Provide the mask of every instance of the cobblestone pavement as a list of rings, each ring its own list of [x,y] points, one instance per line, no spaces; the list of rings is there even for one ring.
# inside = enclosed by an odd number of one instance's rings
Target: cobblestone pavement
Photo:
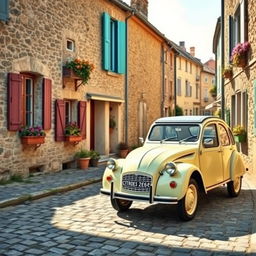
[[[222,187],[210,192],[207,196],[202,196],[196,218],[189,222],[180,222],[176,215],[175,206],[161,205],[150,205],[139,202],[134,202],[131,209],[125,213],[117,213],[111,206],[108,197],[98,194],[101,184],[97,183],[66,193],[13,207],[4,208],[0,210],[0,256],[13,255],[24,255],[28,256],[35,255],[45,255],[49,256],[66,255],[78,256],[85,255],[114,255],[162,256],[166,255],[181,256],[194,255],[198,256],[219,255],[247,255],[250,244],[250,236],[252,231],[253,209],[252,191],[244,183],[242,192],[238,198],[231,198],[227,197],[226,187]]]
[[[10,184],[0,186],[0,201],[9,199],[41,191],[45,191],[59,187],[76,183],[80,182],[94,178],[101,178],[105,167],[103,166],[101,167],[91,167],[86,170],[69,169],[54,173],[48,173],[44,175],[40,175],[32,177],[26,179],[24,183],[22,182],[17,182]]]

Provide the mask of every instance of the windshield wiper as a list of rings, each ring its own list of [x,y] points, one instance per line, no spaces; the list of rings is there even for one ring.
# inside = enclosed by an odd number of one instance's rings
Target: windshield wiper
[[[163,143],[164,141],[168,141],[168,140],[177,138],[177,136],[171,136],[173,137],[169,137],[161,140],[160,143]]]
[[[190,136],[179,141],[180,145],[183,141],[184,142],[189,139],[197,137],[195,138],[198,138],[198,136],[194,135],[192,136]]]

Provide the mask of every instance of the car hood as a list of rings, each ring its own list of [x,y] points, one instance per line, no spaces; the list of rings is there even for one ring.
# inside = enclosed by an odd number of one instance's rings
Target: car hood
[[[129,172],[138,171],[150,173],[152,174],[160,169],[164,167],[167,162],[174,161],[182,158],[186,156],[195,154],[196,150],[198,149],[198,145],[194,145],[186,144],[182,145],[178,144],[156,144],[152,145],[145,145],[142,147],[136,149],[129,153],[124,162],[123,168],[123,172]]]

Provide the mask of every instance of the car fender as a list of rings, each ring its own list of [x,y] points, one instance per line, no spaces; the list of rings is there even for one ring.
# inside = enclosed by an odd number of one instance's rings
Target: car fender
[[[230,176],[231,180],[235,180],[235,178],[239,176],[239,177],[244,175],[246,168],[245,170],[245,166],[242,157],[239,152],[235,151],[233,151],[233,152],[230,159],[231,159],[230,166]]]
[[[177,201],[181,199],[185,196],[190,179],[193,175],[201,180],[199,185],[198,183],[199,188],[200,187],[204,187],[202,189],[206,192],[202,173],[201,172],[198,167],[192,164],[186,163],[178,163],[177,166],[177,173],[173,176],[171,176],[165,172],[160,176],[156,187],[156,195],[161,196],[168,196],[177,197]],[[171,181],[175,181],[177,184],[176,188],[170,188],[170,185],[169,185]]]

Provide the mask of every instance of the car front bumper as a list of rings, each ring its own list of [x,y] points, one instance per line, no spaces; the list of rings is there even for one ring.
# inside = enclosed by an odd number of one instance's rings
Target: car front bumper
[[[150,188],[150,192],[148,196],[146,195],[137,195],[120,192],[114,192],[114,184],[112,181],[111,186],[111,190],[102,189],[100,190],[101,194],[110,196],[112,200],[113,199],[121,199],[133,201],[146,201],[150,203],[150,204],[154,203],[171,204],[177,204],[178,202],[177,198],[175,197],[170,197],[154,196],[152,192],[152,187]]]

